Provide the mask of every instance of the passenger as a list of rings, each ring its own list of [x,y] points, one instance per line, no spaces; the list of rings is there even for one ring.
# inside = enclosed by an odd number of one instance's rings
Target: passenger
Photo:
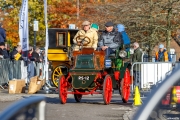
[[[89,48],[94,48],[95,51],[97,48],[98,39],[98,35],[96,31],[94,29],[90,28],[90,22],[88,21],[84,21],[82,24],[82,30],[79,30],[75,36],[73,40],[73,41],[75,45],[74,49],[75,51],[80,50],[80,47],[78,47],[82,45],[78,43],[77,43],[76,39],[78,36],[82,36],[79,38],[83,40],[83,38],[85,38],[85,41],[85,42],[82,43],[87,43],[88,39],[86,38],[85,37],[87,37],[90,39],[90,43],[87,45],[82,47]]]
[[[132,57],[132,63],[138,62],[142,62],[142,51],[141,51],[138,43],[136,41],[133,45],[134,49],[134,53]],[[141,70],[139,65],[135,65],[133,68],[134,82],[134,83],[132,84],[137,85],[135,84],[136,82],[139,87],[140,90],[141,80],[140,76],[141,74],[140,75]]]
[[[125,46],[125,49],[128,54],[128,56],[127,56],[129,59],[130,55],[130,39],[127,34],[125,30],[125,29],[124,25],[120,24],[118,24],[117,27],[118,32],[119,32],[122,34],[122,38]]]
[[[102,33],[99,39],[98,45],[100,48],[102,50],[106,52],[106,59],[108,59],[109,55],[115,53],[116,49],[120,47],[120,45],[121,47],[123,43],[122,39],[122,35],[119,32],[114,29],[114,25],[113,22],[107,22],[105,25],[105,31],[103,32]]]
[[[169,62],[167,61],[171,62],[171,58],[170,54],[165,50],[167,49],[165,49],[163,44],[160,44],[159,46],[159,50],[160,51],[156,52],[155,56],[156,54],[155,61],[158,62]]]

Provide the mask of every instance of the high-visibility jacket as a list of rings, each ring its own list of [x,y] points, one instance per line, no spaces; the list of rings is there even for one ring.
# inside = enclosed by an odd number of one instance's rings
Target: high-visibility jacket
[[[162,53],[160,54],[164,54],[162,60],[166,62],[168,62],[169,61],[168,56],[168,55],[167,51],[165,51]],[[159,61],[159,52],[156,52],[156,61]],[[162,61],[161,60],[161,62],[162,62]]]

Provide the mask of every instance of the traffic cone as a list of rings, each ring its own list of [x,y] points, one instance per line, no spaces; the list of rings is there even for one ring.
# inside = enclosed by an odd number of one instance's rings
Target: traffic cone
[[[138,86],[136,86],[135,89],[134,103],[135,106],[138,106],[142,104],[142,101],[140,97],[140,94]]]
[[[171,105],[174,106],[175,105],[176,107],[177,99],[176,92],[176,88],[177,87],[173,86],[171,94]]]

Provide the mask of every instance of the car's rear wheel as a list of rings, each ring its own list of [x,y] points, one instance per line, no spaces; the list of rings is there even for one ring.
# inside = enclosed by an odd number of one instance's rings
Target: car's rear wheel
[[[112,80],[110,75],[106,75],[104,79],[103,86],[103,96],[104,104],[106,105],[110,104],[110,103],[112,96]]]
[[[119,88],[122,99],[123,102],[126,103],[128,102],[130,95],[130,82],[131,84],[130,79],[131,81],[130,76],[130,72],[128,68],[127,68],[124,74],[124,78],[120,81],[120,88]]]
[[[59,80],[58,91],[59,89],[59,98],[61,103],[64,104],[66,103],[67,99],[67,84],[68,84],[66,80],[64,75],[62,75]]]

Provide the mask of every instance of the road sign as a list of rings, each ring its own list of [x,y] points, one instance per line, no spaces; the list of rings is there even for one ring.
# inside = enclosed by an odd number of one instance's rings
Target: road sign
[[[34,26],[33,30],[36,31],[38,31],[38,21],[35,20],[34,22]]]

